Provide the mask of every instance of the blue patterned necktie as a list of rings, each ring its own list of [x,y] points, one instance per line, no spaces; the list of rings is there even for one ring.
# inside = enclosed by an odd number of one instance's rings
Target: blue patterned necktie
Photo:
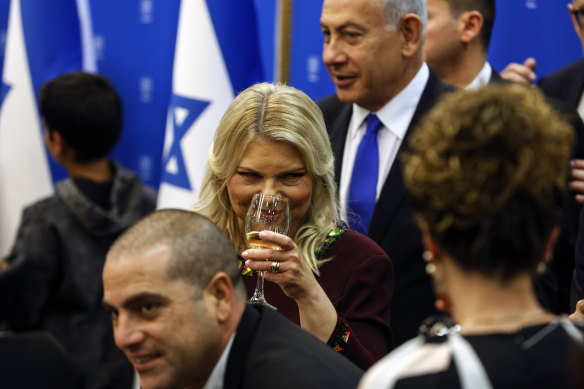
[[[350,227],[366,235],[370,224],[376,201],[376,195],[379,165],[379,156],[377,134],[382,125],[376,114],[371,114],[367,116],[366,131],[359,145],[355,158],[349,190],[349,212],[359,216],[358,220],[354,221]]]

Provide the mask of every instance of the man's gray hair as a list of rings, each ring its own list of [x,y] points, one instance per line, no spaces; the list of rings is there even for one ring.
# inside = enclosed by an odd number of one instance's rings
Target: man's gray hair
[[[385,9],[386,28],[389,30],[393,30],[404,16],[409,13],[416,14],[421,18],[423,25],[423,36],[424,38],[427,22],[427,17],[426,0],[377,0],[382,4]]]

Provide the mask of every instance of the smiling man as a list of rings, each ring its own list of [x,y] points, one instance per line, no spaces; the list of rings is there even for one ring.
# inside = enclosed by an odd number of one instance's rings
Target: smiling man
[[[116,345],[123,350],[139,375],[142,389],[193,388],[320,388],[325,387],[354,388],[363,372],[324,343],[269,308],[246,305],[246,293],[239,272],[235,250],[225,235],[210,221],[197,213],[179,210],[161,210],[153,213],[130,229],[115,242],[108,254],[103,272],[104,296],[103,305],[111,315]]]
[[[321,28],[324,38],[322,58],[336,87],[336,94],[320,99],[318,103],[323,112],[335,158],[335,173],[342,207],[346,210],[350,227],[366,234],[380,245],[392,260],[395,270],[395,290],[392,303],[391,326],[395,346],[416,335],[418,327],[426,317],[435,313],[434,298],[429,277],[425,273],[420,234],[414,220],[411,200],[403,183],[399,154],[406,149],[410,134],[422,116],[431,109],[441,94],[454,89],[440,81],[429,69],[424,60],[424,39],[427,14],[424,0],[324,0],[321,16]]]

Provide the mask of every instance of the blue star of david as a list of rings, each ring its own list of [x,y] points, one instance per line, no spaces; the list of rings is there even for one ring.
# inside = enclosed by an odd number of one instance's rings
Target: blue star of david
[[[11,88],[11,85],[7,84],[4,82],[3,81],[1,85],[0,100],[0,110],[3,105],[3,103]]]
[[[163,162],[163,172],[162,181],[181,188],[188,190],[192,189],[185,164],[181,147],[181,141],[190,128],[210,103],[211,102],[192,99],[173,94],[171,98],[170,111],[173,116],[173,141],[168,154]],[[182,108],[188,112],[182,123],[178,123],[175,111],[178,108]],[[177,172],[168,172],[167,165],[173,158],[176,162]]]

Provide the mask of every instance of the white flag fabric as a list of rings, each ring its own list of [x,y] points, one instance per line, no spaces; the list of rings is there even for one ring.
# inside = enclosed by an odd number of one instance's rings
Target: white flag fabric
[[[0,105],[0,259],[8,253],[14,240],[22,211],[24,207],[53,193],[53,180],[52,167],[57,165],[50,161],[44,145],[42,128],[37,101],[37,92],[41,84],[62,73],[84,68],[81,26],[86,37],[91,36],[87,0],[11,0],[2,81]],[[95,71],[95,58],[86,51],[86,69]],[[85,10],[81,15],[77,9]]]
[[[28,204],[52,193],[53,188],[42,137],[40,120],[37,114],[37,108],[29,68],[23,33],[20,4],[20,0],[12,0],[10,9],[2,89],[3,102],[0,111],[0,256],[6,255],[10,249],[23,207]]]
[[[233,99],[235,92],[259,80],[261,72],[257,34],[253,1],[231,0],[182,0],[179,19],[173,74],[173,91],[170,101],[167,121],[158,208],[177,208],[190,209],[197,199],[214,132],[224,112]],[[243,47],[248,48],[240,54],[236,52]]]

